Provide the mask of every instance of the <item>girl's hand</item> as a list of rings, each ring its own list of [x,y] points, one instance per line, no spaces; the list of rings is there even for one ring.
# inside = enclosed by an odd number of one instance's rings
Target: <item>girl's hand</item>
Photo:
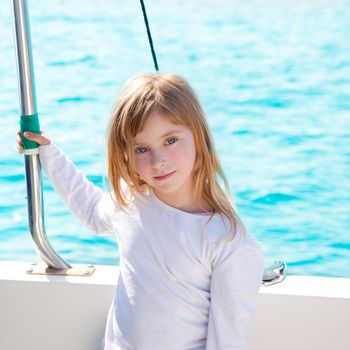
[[[40,133],[42,134],[38,134],[31,132],[27,132],[29,131],[24,132],[23,137],[22,135],[20,129],[17,133],[17,148],[19,153],[23,153],[24,149],[23,150],[22,137],[28,138],[26,139],[37,142],[40,145],[47,145],[51,143],[51,141],[47,135],[42,132]]]

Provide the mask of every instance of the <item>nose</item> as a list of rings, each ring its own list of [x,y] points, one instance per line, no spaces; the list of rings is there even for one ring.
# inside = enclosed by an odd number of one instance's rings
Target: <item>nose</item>
[[[158,151],[154,151],[152,154],[151,162],[152,168],[160,168],[165,166],[167,162],[166,159],[164,152],[163,152],[159,150]]]

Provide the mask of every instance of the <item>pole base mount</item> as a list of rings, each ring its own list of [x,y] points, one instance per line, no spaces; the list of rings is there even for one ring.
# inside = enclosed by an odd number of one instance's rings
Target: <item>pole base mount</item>
[[[88,277],[92,275],[94,273],[95,269],[94,265],[90,265],[72,266],[71,268],[67,269],[58,269],[50,267],[43,263],[31,263],[30,266],[26,272],[29,274],[34,275],[49,275],[72,276],[79,276]]]

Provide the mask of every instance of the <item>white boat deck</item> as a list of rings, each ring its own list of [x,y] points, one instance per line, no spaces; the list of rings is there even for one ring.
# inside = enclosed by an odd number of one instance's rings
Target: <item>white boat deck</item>
[[[89,277],[30,275],[25,272],[30,266],[29,262],[0,261],[0,331],[0,350],[42,350],[97,350],[104,330],[107,313],[113,299],[118,272],[118,267],[97,265],[94,274]],[[267,287],[261,287],[258,298],[257,312],[252,331],[252,350],[350,350],[350,279],[309,276],[287,276],[283,282]]]

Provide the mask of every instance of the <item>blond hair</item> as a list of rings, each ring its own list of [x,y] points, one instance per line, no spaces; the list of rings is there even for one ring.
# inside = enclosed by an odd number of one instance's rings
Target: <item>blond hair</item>
[[[216,212],[230,221],[230,227],[229,232],[246,231],[243,223],[235,211],[235,204],[231,194],[228,182],[220,165],[214,146],[212,137],[203,111],[195,93],[186,80],[176,75],[167,73],[146,73],[132,78],[127,81],[118,98],[113,105],[108,132],[108,172],[109,184],[114,194],[114,200],[117,205],[126,208],[137,194],[143,194],[150,188],[139,176],[134,169],[134,151],[131,146],[133,138],[142,130],[149,117],[156,110],[164,113],[172,123],[182,125],[190,129],[193,135],[196,149],[196,157],[191,175],[194,180],[194,198],[199,202],[204,201],[214,209],[209,221]],[[125,181],[128,185],[129,189],[128,195],[122,192],[121,181]],[[218,177],[222,180],[225,190],[220,187]]]

